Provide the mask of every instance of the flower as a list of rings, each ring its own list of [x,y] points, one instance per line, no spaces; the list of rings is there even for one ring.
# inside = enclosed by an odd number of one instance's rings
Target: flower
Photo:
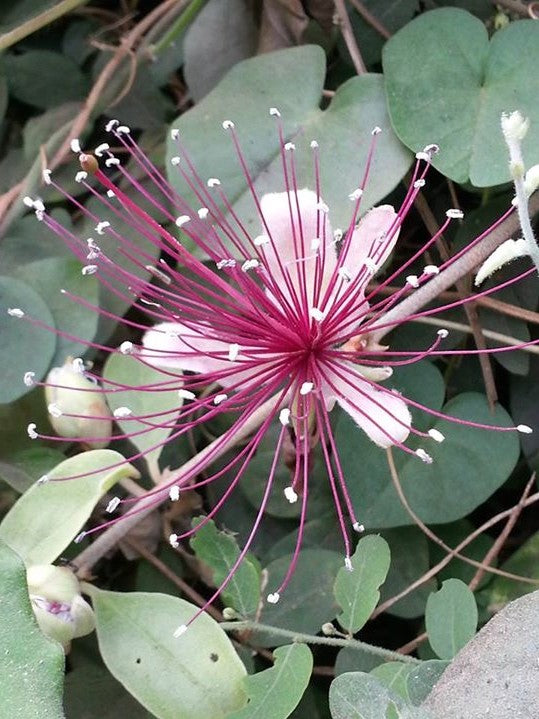
[[[174,170],[181,173],[202,205],[197,209],[188,206],[141,150],[126,127],[113,120],[106,127],[131,158],[132,166],[123,165],[104,142],[92,155],[80,153],[82,169],[76,177],[116,219],[104,220],[65,193],[47,171],[44,178],[95,222],[95,236],[83,242],[51,216],[40,201],[28,200],[41,220],[64,240],[85,264],[82,274],[95,274],[109,291],[123,298],[128,293],[135,295],[135,307],[146,314],[152,327],[94,308],[143,333],[139,343],[127,339],[118,347],[97,346],[102,350],[129,354],[138,362],[156,369],[160,380],[140,387],[140,392],[178,390],[178,406],[172,421],[170,411],[136,416],[129,407],[122,407],[121,416],[153,430],[157,427],[171,430],[167,442],[172,442],[193,428],[225,412],[234,418],[231,426],[186,466],[170,473],[158,489],[150,493],[159,503],[164,492],[174,500],[183,488],[202,488],[231,469],[234,477],[220,499],[196,528],[170,537],[173,547],[209,521],[233,492],[272,422],[278,423],[279,431],[263,497],[249,537],[229,573],[208,603],[226,586],[250,547],[265,510],[283,450],[287,445],[293,449],[291,481],[284,493],[289,502],[301,502],[299,535],[290,566],[280,587],[272,588],[267,601],[276,603],[293,573],[301,546],[309,492],[309,455],[316,443],[321,447],[345,548],[345,566],[351,568],[348,525],[358,532],[364,531],[350,500],[328,414],[337,403],[380,448],[395,447],[429,464],[428,443],[445,439],[438,430],[422,431],[412,425],[409,406],[472,427],[527,432],[528,427],[495,427],[445,416],[398,394],[389,383],[394,367],[445,353],[441,345],[448,333],[443,327],[433,332],[433,342],[427,349],[392,352],[379,342],[387,330],[406,319],[395,315],[395,306],[413,300],[414,294],[474,248],[489,231],[441,266],[418,264],[453,219],[462,217],[460,210],[449,210],[439,230],[404,263],[377,283],[372,281],[396,246],[404,219],[423,185],[436,145],[417,153],[411,184],[399,209],[379,205],[359,218],[365,181],[350,193],[351,217],[345,231],[333,230],[320,186],[318,142],[311,142],[315,170],[312,188],[297,188],[293,144],[280,139],[284,181],[278,191],[258,197],[232,122],[222,124],[231,135],[260,223],[260,234],[251,236],[217,178],[200,179],[175,129],[171,134],[181,153],[170,160]],[[133,246],[122,226],[138,233],[162,256],[153,264],[152,255]],[[249,439],[222,468],[208,469],[236,439]],[[133,192],[167,218],[161,225],[132,196]],[[143,171],[153,184],[154,195],[136,177],[132,167]],[[124,259],[115,263],[104,242],[112,241]],[[445,309],[420,310],[420,304],[407,315],[413,319]],[[104,383],[102,394],[134,388]],[[405,444],[411,434],[426,445],[414,450]],[[153,282],[140,278],[140,268],[151,269]],[[182,238],[188,238],[200,254],[188,252]],[[371,143],[371,156],[380,129],[374,128]],[[111,501],[111,512],[130,499]],[[55,440],[39,433],[32,424],[32,436]],[[472,300],[467,298],[449,304],[452,308]],[[112,181],[108,169],[118,173],[120,181]],[[100,167],[96,156],[105,158],[105,169]],[[120,432],[112,441],[130,436]],[[67,292],[72,301],[86,302]],[[84,375],[98,379],[89,368]],[[103,526],[122,520],[114,517]],[[269,111],[279,120],[278,110]]]
[[[95,618],[92,608],[81,596],[79,583],[73,572],[69,568],[50,565],[32,565],[27,570],[27,580],[30,599],[38,624],[43,633],[59,642],[67,653],[72,639],[91,633],[95,627]]]

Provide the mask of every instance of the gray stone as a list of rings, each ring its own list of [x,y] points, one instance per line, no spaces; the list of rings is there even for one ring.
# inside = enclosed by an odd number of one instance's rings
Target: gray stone
[[[509,604],[492,618],[471,642],[461,650],[443,674],[422,706],[436,719],[539,719],[539,591],[535,591]]]

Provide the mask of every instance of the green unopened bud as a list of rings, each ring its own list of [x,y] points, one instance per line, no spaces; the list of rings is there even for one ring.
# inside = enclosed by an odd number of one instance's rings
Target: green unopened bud
[[[88,634],[95,629],[95,619],[92,607],[81,597],[79,582],[71,570],[66,567],[58,567],[51,565],[35,565],[27,568],[27,580],[31,603],[38,623],[43,633],[61,643],[65,651],[68,651],[72,639]]]
[[[96,387],[82,372],[81,361],[69,358],[63,367],[54,368],[48,373],[45,394],[48,405],[50,421],[56,433],[63,437],[70,438],[83,438],[84,442],[93,448],[105,448],[109,443],[112,432],[112,416],[109,408],[102,393],[95,391]]]

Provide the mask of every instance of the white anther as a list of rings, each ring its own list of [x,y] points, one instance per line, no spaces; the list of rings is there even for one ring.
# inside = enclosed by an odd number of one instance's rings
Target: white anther
[[[531,434],[533,431],[533,429],[527,425],[523,424],[519,424],[517,427],[517,431],[520,433],[527,434]]]
[[[110,145],[105,142],[100,144],[95,148],[94,152],[95,156],[100,157],[102,157],[104,153],[110,149]]]
[[[435,441],[439,443],[442,443],[445,439],[445,437],[441,432],[434,428],[428,430],[428,435]]]
[[[75,178],[75,182],[80,183],[87,179],[87,172],[81,170],[76,173]]]
[[[364,525],[359,523],[360,522],[354,522],[352,526],[353,526],[353,530],[358,533],[362,533],[366,530],[365,529]]]
[[[120,159],[115,157],[108,157],[105,161],[105,163],[106,167],[119,166],[120,164]]]
[[[229,345],[228,356],[229,361],[233,362],[237,359],[239,352],[239,348],[240,350],[239,344],[235,343],[233,343]]]
[[[439,273],[439,268],[435,265],[426,265],[423,270],[423,274],[430,275],[438,275]]]
[[[81,543],[85,538],[87,534],[85,531],[81,531],[74,539],[74,543],[77,544]]]
[[[378,266],[376,262],[371,258],[366,258],[364,261],[365,266],[367,269],[371,274],[375,274],[378,270]]]
[[[77,154],[81,153],[82,151],[79,139],[77,138],[73,138],[70,142],[70,147],[73,152]]]
[[[169,541],[170,545],[174,548],[178,548],[179,546],[178,535],[174,533],[171,533],[169,537]]]
[[[293,151],[296,149],[295,144],[291,142],[288,142],[284,144],[284,150],[287,151]]]
[[[336,228],[333,232],[333,236],[335,241],[338,242],[342,239],[343,235],[343,232],[341,228]]]
[[[424,463],[428,464],[432,464],[433,460],[431,456],[424,450],[424,449],[420,448],[416,450],[416,454]]]
[[[426,162],[430,162],[431,158],[430,154],[423,151],[420,151],[415,154],[415,158],[418,160],[422,160]]]
[[[269,243],[271,241],[270,240],[269,236],[265,235],[260,235],[254,238],[254,242],[255,246],[261,246]]]
[[[221,185],[221,183],[219,179],[217,178],[209,178],[207,182],[207,186],[211,188]]]
[[[83,267],[80,273],[84,276],[92,275],[96,273],[98,269],[98,266],[94,264],[90,264]]]
[[[30,423],[27,427],[27,433],[29,438],[32,439],[36,439],[38,438],[38,434],[36,430],[38,426],[34,423]]]
[[[123,341],[119,347],[119,350],[122,354],[127,355],[132,354],[134,351],[134,346],[132,342],[128,341]]]
[[[107,197],[112,198],[116,197],[116,195],[114,191],[110,189],[108,189],[106,195],[107,193]]]
[[[46,474],[45,474],[40,477],[39,478],[36,483],[38,485],[42,485],[47,483],[50,481],[50,477]]]
[[[315,251],[319,249],[322,243],[320,238],[313,238],[311,241],[310,246],[311,250]]]
[[[34,207],[34,199],[29,196],[25,196],[23,199],[23,204],[27,207],[31,209],[35,208]]]
[[[346,556],[344,562],[345,567],[347,571],[352,572],[353,572],[353,567],[351,559],[349,556]]]
[[[224,130],[227,130],[234,129],[235,125],[231,120],[226,120],[222,122],[222,126]]]
[[[119,125],[116,129],[117,133],[120,134],[128,134],[130,133],[130,129],[128,126],[124,125]]]
[[[327,204],[322,201],[320,201],[316,203],[315,208],[320,211],[325,213],[329,213],[329,208]]]
[[[355,201],[362,197],[363,191],[361,188],[357,188],[351,192],[348,196],[349,200],[354,201]]]
[[[185,634],[187,630],[187,626],[185,625],[180,625],[174,632],[173,636],[175,637],[173,638],[178,638]]]
[[[106,123],[105,129],[108,133],[113,131],[115,127],[119,125],[119,121],[116,119],[112,119]]]
[[[419,189],[425,186],[426,182],[424,179],[417,179],[413,184],[414,189]]]
[[[171,501],[178,501],[180,496],[180,487],[176,485],[173,485],[169,490],[169,497]]]
[[[236,260],[232,259],[223,259],[219,261],[216,264],[217,269],[230,268],[235,267],[236,265]]]
[[[42,172],[42,178],[44,183],[48,185],[50,185],[52,181],[51,180],[51,170],[49,169],[44,169]]]
[[[450,219],[461,219],[465,216],[462,210],[454,208],[453,208],[446,210],[446,217]]]
[[[172,128],[170,132],[170,136],[173,141],[175,141],[179,139],[179,129],[177,128]]]
[[[418,288],[419,286],[419,281],[417,276],[415,275],[410,275],[406,277],[406,281],[410,286],[414,288]]]
[[[315,140],[312,140],[310,143],[310,145],[311,149],[315,149],[319,147],[319,143]]]
[[[51,404],[48,404],[48,413],[53,417],[58,418],[58,417],[62,416],[63,412],[62,411],[58,405],[53,403],[49,403]]]
[[[322,321],[325,317],[325,312],[321,311],[319,308],[313,307],[310,311],[310,315],[314,320],[318,322]]]
[[[131,409],[129,407],[125,406],[121,406],[121,407],[116,408],[113,413],[113,414],[116,419],[120,419],[128,417],[132,415],[133,413]]]
[[[267,595],[267,602],[271,604],[276,604],[278,603],[280,598],[280,594],[278,592],[274,592]]]
[[[176,167],[176,166],[180,165],[181,161],[181,160],[180,156],[173,156],[170,161],[171,165]]]
[[[279,416],[279,422],[284,426],[285,426],[289,425],[291,412],[289,408],[284,408],[280,411]]]
[[[190,400],[194,400],[196,397],[195,393],[191,391],[185,389],[182,389],[178,390],[178,397],[181,399]]]
[[[39,199],[36,199],[33,204],[34,209],[38,212],[44,212],[45,210],[45,206],[43,202]]]
[[[440,149],[438,145],[434,143],[431,143],[424,147],[424,152],[428,154],[430,156],[434,155],[438,153]]]
[[[121,501],[119,497],[113,497],[108,503],[106,508],[106,512],[108,513],[112,513],[117,509],[121,502]]]
[[[270,115],[276,117],[281,117],[281,114],[277,107],[270,107],[269,112]]]
[[[182,215],[178,217],[177,217],[175,221],[176,226],[180,228],[190,221],[192,219],[187,215]]]
[[[107,221],[101,221],[96,225],[95,230],[98,234],[103,235],[105,229],[110,227],[111,226],[109,222]]]
[[[349,283],[352,277],[352,276],[349,270],[345,267],[342,267],[338,269],[337,273],[340,278],[344,281]]]
[[[298,500],[298,496],[297,494],[291,486],[284,488],[284,495],[287,500],[290,504],[295,504]]]
[[[241,267],[242,271],[246,272],[259,266],[259,264],[260,264],[258,260],[253,258],[244,262]]]
[[[17,318],[22,318],[26,315],[25,314],[23,310],[19,308],[8,308],[7,313],[10,316]]]
[[[217,406],[227,399],[228,399],[228,395],[224,393],[223,393],[216,395],[213,400],[213,404]]]
[[[83,358],[74,358],[72,361],[71,366],[73,371],[79,374],[83,374],[85,370],[84,363],[82,359]]]
[[[437,331],[437,335],[442,339],[444,339],[448,337],[449,333],[447,329],[443,328],[442,328]]]
[[[202,207],[197,210],[198,217],[202,220],[206,219],[209,213],[209,209],[206,207]]]
[[[382,130],[379,126],[375,126],[371,132],[371,135],[375,136],[381,133],[382,131]]]
[[[308,394],[313,390],[314,386],[315,385],[311,382],[304,382],[301,386],[299,391],[300,395],[304,396]]]
[[[25,386],[30,387],[34,385],[35,376],[35,372],[29,371],[24,374],[23,381],[25,385]]]

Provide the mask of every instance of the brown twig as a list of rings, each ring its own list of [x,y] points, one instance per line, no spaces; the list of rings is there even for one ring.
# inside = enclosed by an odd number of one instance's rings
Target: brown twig
[[[391,37],[391,33],[385,27],[364,5],[360,0],[350,0],[352,5],[365,21],[369,25],[380,34],[380,36],[387,40]]]
[[[334,0],[335,5],[342,35],[355,68],[357,74],[360,75],[366,74],[367,70],[359,49],[347,11],[344,0]]]

